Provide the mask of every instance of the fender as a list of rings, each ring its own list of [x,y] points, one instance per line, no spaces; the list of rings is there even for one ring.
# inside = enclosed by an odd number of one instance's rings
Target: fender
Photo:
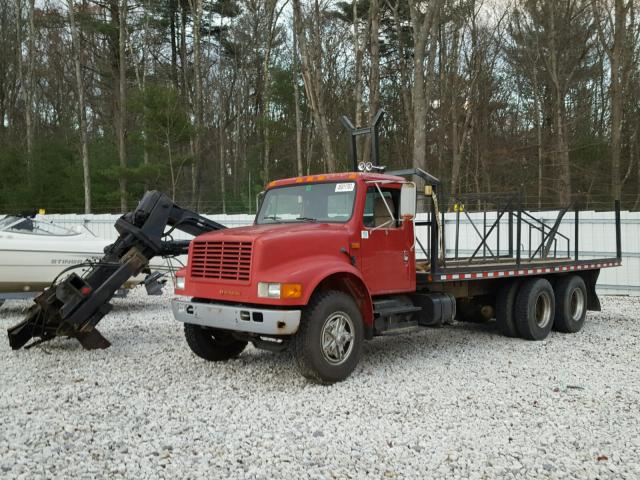
[[[307,282],[308,286],[303,289],[303,296],[305,305],[308,303],[312,295],[319,289],[325,288],[330,289],[336,289],[345,291],[353,296],[362,314],[365,327],[368,330],[372,329],[373,323],[373,305],[370,293],[363,279],[359,270],[347,263],[333,260],[334,261],[324,262],[320,265],[310,265],[311,269],[317,273],[308,278]]]

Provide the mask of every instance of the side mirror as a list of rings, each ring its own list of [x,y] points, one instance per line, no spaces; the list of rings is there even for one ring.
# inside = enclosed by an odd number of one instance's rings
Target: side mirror
[[[400,218],[402,219],[406,217],[413,219],[416,213],[416,187],[415,183],[410,182],[402,185],[401,189],[400,204]]]

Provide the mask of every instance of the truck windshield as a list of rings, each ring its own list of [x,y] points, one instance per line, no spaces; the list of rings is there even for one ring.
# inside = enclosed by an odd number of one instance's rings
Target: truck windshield
[[[256,219],[257,224],[306,222],[341,223],[347,222],[352,217],[356,187],[355,182],[333,182],[329,183],[314,183],[274,188],[267,191]]]

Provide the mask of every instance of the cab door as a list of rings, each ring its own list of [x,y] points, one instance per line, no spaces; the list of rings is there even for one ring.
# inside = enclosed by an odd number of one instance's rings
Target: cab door
[[[415,290],[415,252],[413,246],[413,220],[404,221],[398,218],[400,199],[400,188],[371,185],[367,190],[362,226],[360,234],[362,274],[371,294],[376,295],[393,293],[408,292]]]

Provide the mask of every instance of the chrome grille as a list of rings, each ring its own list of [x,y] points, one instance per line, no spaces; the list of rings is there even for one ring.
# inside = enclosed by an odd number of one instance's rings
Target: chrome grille
[[[245,282],[250,280],[250,274],[252,250],[252,246],[251,242],[232,241],[194,241],[190,263],[191,277],[205,279],[214,279],[232,281],[241,281]]]

